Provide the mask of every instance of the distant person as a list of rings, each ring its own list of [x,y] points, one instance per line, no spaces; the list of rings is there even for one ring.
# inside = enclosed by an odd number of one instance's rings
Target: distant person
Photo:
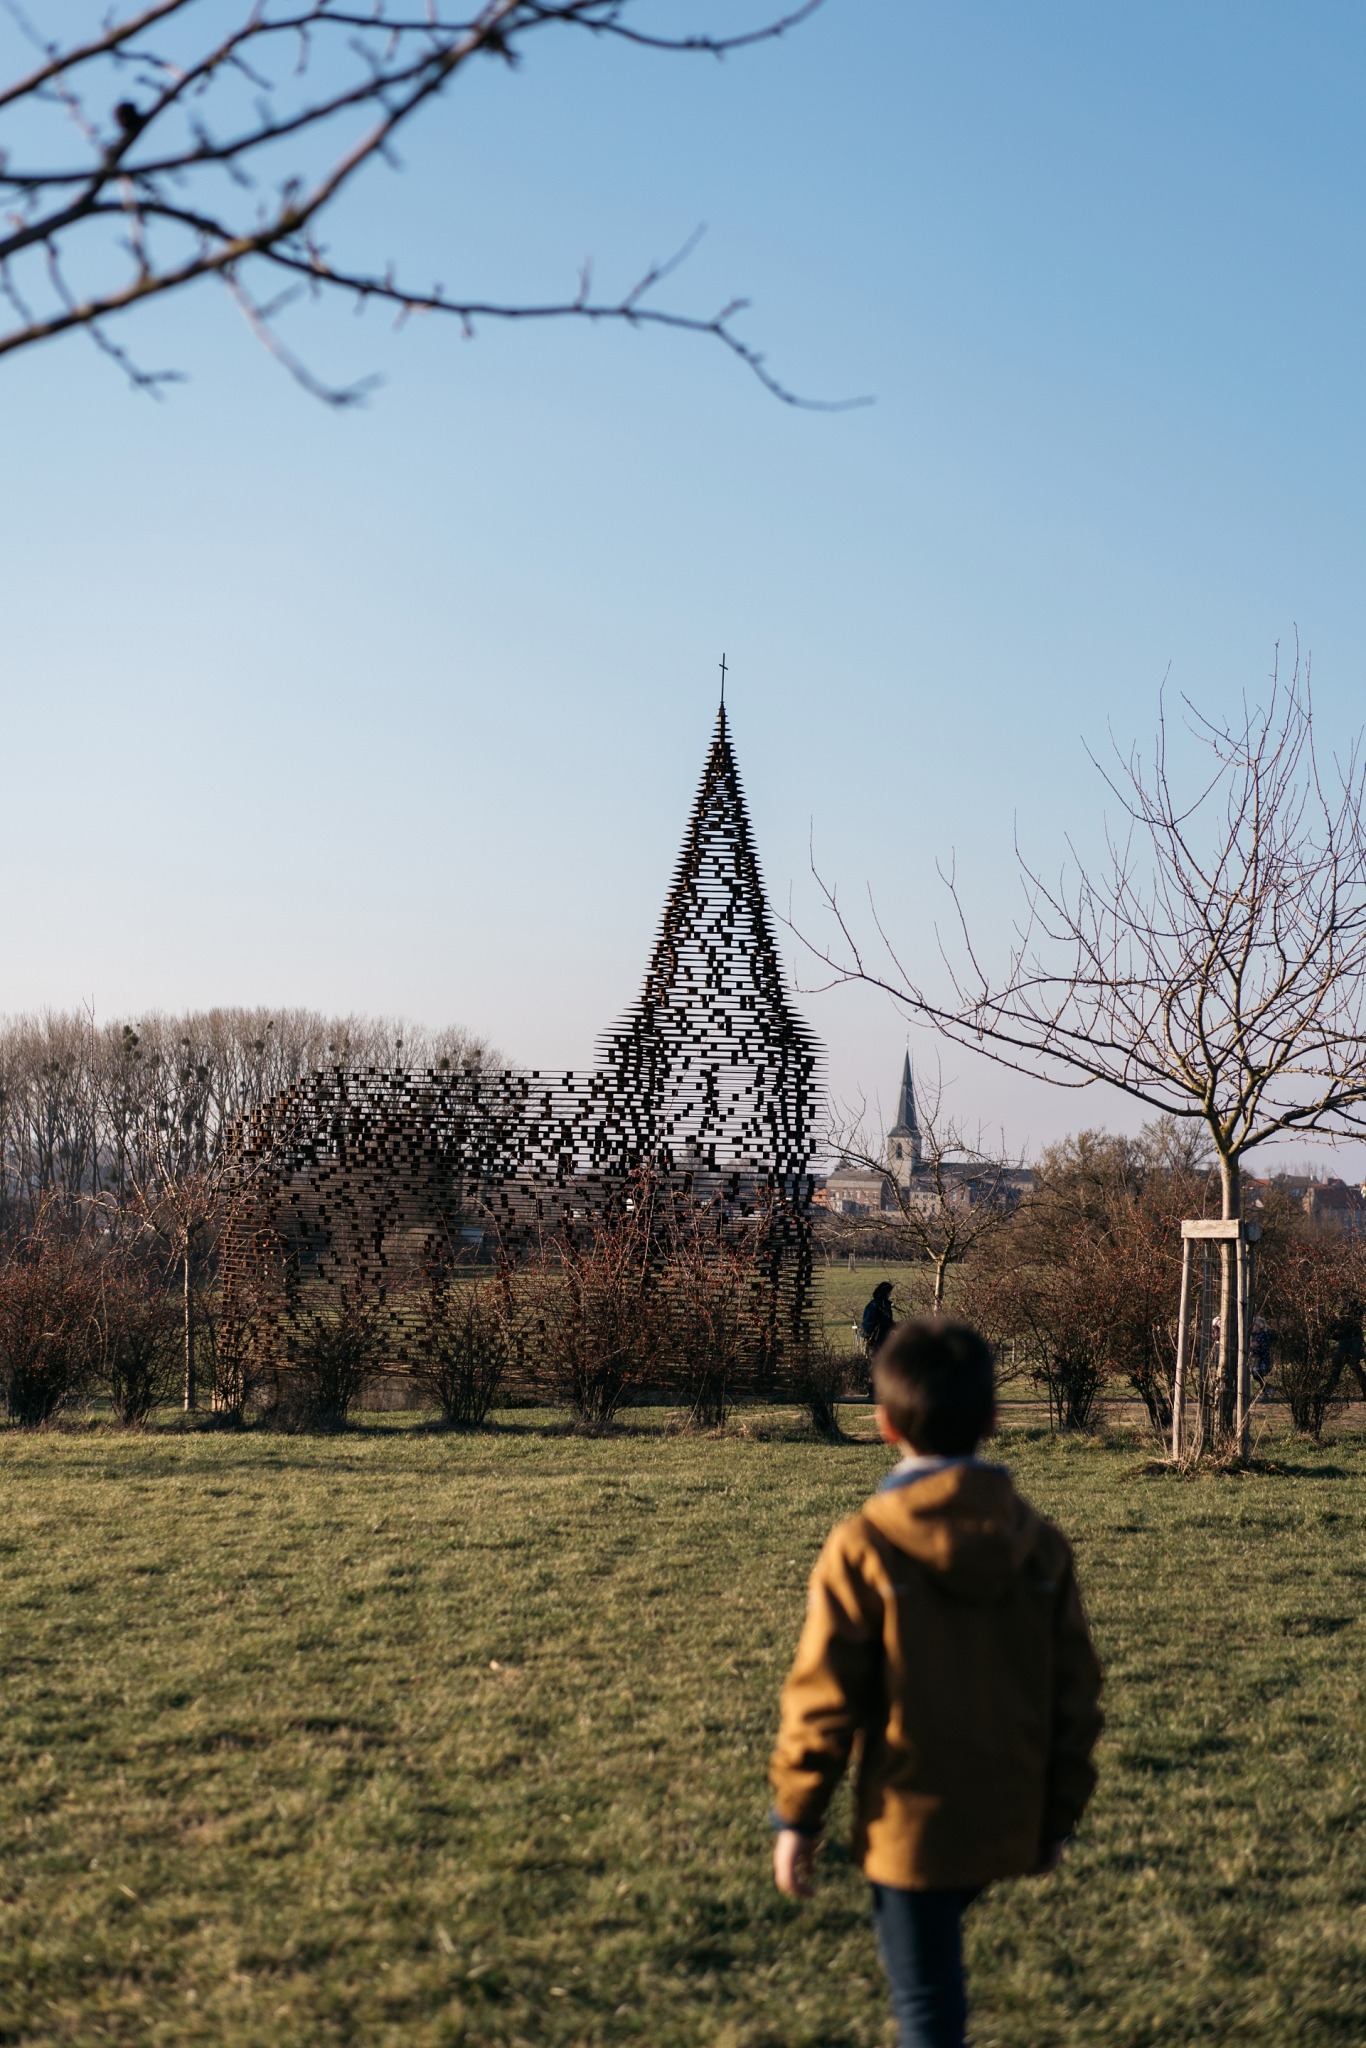
[[[1366,1400],[1366,1330],[1363,1326],[1363,1311],[1359,1301],[1348,1302],[1342,1314],[1332,1325],[1329,1333],[1332,1343],[1333,1386],[1335,1391],[1345,1376],[1350,1375],[1355,1378],[1361,1397]]]
[[[1272,1331],[1266,1319],[1258,1314],[1253,1317],[1249,1329],[1248,1347],[1250,1376],[1264,1387],[1269,1380],[1271,1371]]]
[[[966,2020],[960,1920],[966,1907],[994,1880],[1054,1871],[1095,1787],[1091,1753],[1101,1730],[1100,1677],[1065,1538],[1019,1497],[1005,1469],[979,1460],[978,1445],[995,1427],[994,1358],[983,1337],[963,1323],[925,1318],[908,1321],[880,1349],[874,1365],[878,1428],[902,1459],[859,1513],[834,1528],[811,1575],[805,1625],[782,1697],[780,1730],[772,1762],[775,1883],[788,1896],[807,1897],[825,1815],[856,1743],[860,1742],[852,1854],[872,1884],[872,1912],[903,2048],[963,2048]]]
[[[895,1326],[895,1319],[891,1304],[893,1283],[885,1281],[876,1286],[862,1314],[860,1328],[865,1347],[865,1354],[870,1363]]]

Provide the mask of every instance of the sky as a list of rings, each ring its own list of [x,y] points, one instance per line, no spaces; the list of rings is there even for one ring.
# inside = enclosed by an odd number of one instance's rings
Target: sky
[[[289,336],[322,376],[384,380],[365,408],[331,411],[292,385],[213,286],[123,329],[144,362],[188,377],[155,405],[79,337],[0,362],[0,683],[4,753],[3,1010],[92,1005],[101,1018],[237,1002],[397,1014],[485,1033],[517,1064],[577,1066],[637,990],[715,717],[719,658],[763,866],[805,1014],[825,1044],[834,1093],[891,1111],[908,1026],[883,996],[817,982],[801,940],[824,932],[811,863],[933,983],[952,860],[984,946],[1000,955],[1018,903],[1015,840],[1047,871],[1101,841],[1107,798],[1087,751],[1151,743],[1162,682],[1218,715],[1264,693],[1277,645],[1309,651],[1324,734],[1343,746],[1363,720],[1366,273],[1362,261],[1366,15],[1357,4],[1086,4],[830,0],[797,34],[717,64],[545,38],[521,68],[470,71],[331,225],[334,247],[484,295],[571,293],[586,256],[609,293],[707,227],[666,302],[703,313],[743,295],[742,328],[788,385],[815,398],[874,397],[844,413],[783,407],[712,342],[599,328],[406,327],[324,306],[298,315]],[[953,1115],[1024,1153],[1084,1125],[1134,1126],[1127,1104],[1005,1074],[912,1031],[920,1071],[941,1069]]]

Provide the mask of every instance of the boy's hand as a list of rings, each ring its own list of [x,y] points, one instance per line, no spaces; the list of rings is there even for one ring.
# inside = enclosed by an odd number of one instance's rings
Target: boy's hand
[[[1045,1841],[1042,1847],[1039,1860],[1030,1874],[1037,1877],[1044,1877],[1056,1871],[1062,1862],[1068,1843],[1067,1838],[1055,1838]]]
[[[818,1846],[818,1838],[784,1827],[775,1837],[773,1862],[774,1880],[778,1890],[787,1896],[802,1898],[811,1896],[813,1888],[811,1878]]]

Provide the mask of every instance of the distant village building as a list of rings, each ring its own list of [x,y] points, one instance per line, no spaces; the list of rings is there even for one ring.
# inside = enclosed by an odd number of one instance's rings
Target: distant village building
[[[814,1193],[814,1203],[831,1215],[852,1220],[896,1217],[906,1206],[932,1212],[945,1201],[950,1207],[968,1209],[987,1201],[1013,1208],[1033,1186],[1032,1172],[975,1158],[939,1160],[937,1172],[925,1164],[923,1136],[917,1120],[912,1069],[908,1053],[904,1059],[895,1119],[885,1137],[885,1168],[880,1170],[841,1159]]]
[[[1336,1177],[1320,1180],[1308,1175],[1276,1174],[1266,1181],[1250,1181],[1248,1188],[1254,1208],[1262,1206],[1266,1194],[1274,1191],[1288,1198],[1313,1221],[1327,1228],[1354,1235],[1366,1233],[1366,1186],[1349,1184]]]

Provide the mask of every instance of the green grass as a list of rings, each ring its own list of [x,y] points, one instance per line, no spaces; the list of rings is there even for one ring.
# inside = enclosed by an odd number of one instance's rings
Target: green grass
[[[642,1430],[589,1442],[524,1423],[467,1440],[380,1423],[331,1439],[90,1432],[0,1436],[4,1621],[0,1663],[0,2042],[8,2044],[403,2044],[709,2043],[754,2048],[883,2043],[891,2038],[859,1879],[834,1832],[811,1907],[781,1901],[768,1884],[764,1765],[810,1562],[831,1520],[855,1507],[886,1467],[882,1449],[738,1432],[703,1440]],[[1366,1438],[1278,1448],[1282,1473],[1187,1481],[1145,1475],[1134,1444],[1064,1443],[1019,1433],[1004,1448],[1028,1493],[1072,1532],[1109,1677],[1101,1793],[1061,1877],[991,1891],[969,1918],[978,2048],[1199,2042],[1359,2048],[1366,1997],[1362,1662]]]
[[[889,1279],[894,1287],[893,1307],[898,1319],[924,1304],[933,1280],[928,1263],[860,1261],[852,1272],[845,1263],[817,1264],[814,1276],[815,1299],[830,1336],[838,1341],[849,1342],[851,1325],[858,1324],[875,1285]]]
[[[861,1258],[852,1272],[844,1262],[817,1263],[814,1276],[814,1302],[829,1341],[838,1350],[862,1359],[862,1349],[853,1342],[853,1326],[857,1326],[875,1285],[885,1279],[894,1283],[893,1308],[898,1321],[929,1308],[932,1286],[932,1270],[927,1262],[879,1261]],[[1047,1402],[1023,1370],[1016,1376],[1005,1373],[1000,1390],[1000,1405],[1004,1411],[1036,1410],[1042,1420],[1047,1414]],[[1137,1401],[1122,1384],[1113,1400],[1131,1408]],[[949,1270],[947,1300],[952,1307],[957,1272]],[[857,1383],[861,1376],[856,1369],[851,1383]]]

